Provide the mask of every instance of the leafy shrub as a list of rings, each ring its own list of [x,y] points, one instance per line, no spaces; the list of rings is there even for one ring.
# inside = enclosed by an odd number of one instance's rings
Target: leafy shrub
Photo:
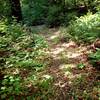
[[[64,18],[63,14],[62,9],[60,6],[54,5],[49,7],[47,16],[46,20],[46,24],[52,26],[60,25]]]
[[[69,12],[65,13],[64,18],[64,23],[63,21],[64,25],[68,26],[70,23],[70,21],[74,21],[78,15],[79,14],[75,11],[71,12]]]
[[[2,99],[14,99],[15,97],[20,95],[20,99],[23,95],[27,95],[29,92],[30,91],[25,92],[24,90],[26,89],[30,89],[26,86],[25,86],[27,82],[24,80],[24,76],[26,73],[26,81],[28,77],[29,79],[29,73],[33,73],[31,74],[35,76],[36,76],[41,69],[42,71],[45,66],[47,64],[43,62],[46,56],[45,50],[47,46],[47,44],[43,37],[40,36],[36,34],[35,33],[33,29],[30,33],[27,26],[24,25],[19,24],[21,23],[11,22],[11,24],[9,24],[8,25],[7,20],[1,20],[0,23],[0,72],[4,75],[4,79],[3,77],[2,80],[0,75],[1,82],[0,86],[1,84],[0,94],[2,97]],[[14,70],[14,72],[18,69],[18,73],[15,73],[12,72],[13,68]],[[35,80],[34,83],[34,84],[38,85]],[[33,81],[33,78],[32,80],[28,81],[30,85],[30,81]],[[36,80],[40,81],[39,79]],[[22,73],[26,72],[25,73],[25,74]],[[30,71],[31,69],[31,72]],[[48,83],[49,85],[49,82]]]
[[[1,98],[4,99],[9,95],[9,96],[13,95],[11,96],[15,95],[19,95],[20,94],[22,90],[21,89],[21,83],[20,85],[21,80],[20,77],[10,76],[11,75],[7,75],[3,77],[5,78],[3,79],[1,84],[2,84],[1,88],[0,91],[1,89],[0,95],[1,93]]]
[[[92,65],[96,68],[100,70],[100,49],[96,49],[98,50],[94,53],[90,53],[89,55],[89,59]]]
[[[10,7],[9,0],[3,0],[5,1],[0,1],[0,18],[7,17],[8,19],[11,13]]]
[[[0,57],[1,61],[0,59],[1,63],[3,59],[3,61],[2,65],[3,64],[1,68],[6,67],[4,68],[13,67],[42,67],[44,65],[41,61],[41,59],[45,54],[43,50],[43,49],[47,47],[47,45],[43,38],[33,33],[29,33],[26,29],[24,25],[23,27],[22,25],[15,22],[14,22],[11,24],[6,24],[6,22],[2,21],[1,20],[0,27],[0,31],[2,35],[1,34],[0,41],[0,51],[1,59]]]
[[[95,39],[100,37],[99,30],[100,32],[100,22],[99,24],[100,20],[100,13],[99,12],[95,14],[88,13],[87,15],[86,15],[79,18],[75,21],[71,23],[72,24],[68,27],[69,29],[69,33],[72,35],[73,39],[74,39],[79,42],[91,42],[95,40]]]
[[[33,0],[35,1],[31,0],[30,1],[26,0],[23,0],[22,3],[22,8],[23,20],[25,24],[30,25],[36,25],[44,23],[44,19],[46,15],[46,14],[47,10],[46,12],[48,5],[47,7],[48,3],[48,0]]]

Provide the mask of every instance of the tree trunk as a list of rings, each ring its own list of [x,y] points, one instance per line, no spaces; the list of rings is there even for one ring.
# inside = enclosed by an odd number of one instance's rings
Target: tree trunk
[[[10,1],[11,9],[11,16],[15,17],[17,21],[18,22],[22,20],[22,16],[21,9],[20,0],[8,0]]]

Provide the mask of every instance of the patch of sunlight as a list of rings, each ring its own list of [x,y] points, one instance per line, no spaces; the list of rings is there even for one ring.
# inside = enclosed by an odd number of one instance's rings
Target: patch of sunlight
[[[65,77],[66,75],[69,79],[71,75],[72,76],[73,76],[71,72],[70,71],[66,71],[64,74]]]
[[[60,81],[58,82],[53,85],[58,86],[61,88],[65,87],[67,83],[62,83],[64,82]]]
[[[87,52],[87,48],[85,47],[79,47],[78,50],[80,52]]]
[[[72,83],[72,81],[67,82],[69,83],[70,86]]]
[[[60,31],[54,32],[54,35],[53,35],[47,38],[49,38],[49,40],[52,40],[58,37],[59,37],[59,35]]]
[[[58,47],[54,49],[50,52],[55,55],[56,55],[65,50],[63,49],[65,48],[63,48]]]
[[[52,76],[48,75],[43,75],[42,77],[46,79],[52,79]]]
[[[54,35],[50,37],[51,40],[57,38],[59,36],[56,35]]]
[[[19,43],[17,43],[13,45],[13,48],[17,50],[19,50],[21,48]]]
[[[69,47],[69,44],[67,43],[63,43],[62,46],[65,47]]]
[[[16,68],[13,72],[14,76],[15,75],[20,73],[19,69]]]
[[[6,71],[9,75],[10,73],[14,75],[16,75],[20,73],[20,69],[18,68],[8,68]]]
[[[80,56],[82,54],[80,53],[76,53],[68,52],[67,55],[68,58],[76,58]]]
[[[70,79],[75,79],[81,77],[81,74],[75,74],[75,75],[71,73],[71,74],[66,75],[65,73],[65,75]]]
[[[59,35],[60,33],[60,31],[58,31],[54,32],[55,35]]]
[[[76,67],[75,64],[63,64],[58,67],[62,70],[66,70],[67,72],[67,69]]]
[[[68,42],[70,43],[63,43],[62,46],[65,47],[76,47],[76,43],[72,41]]]

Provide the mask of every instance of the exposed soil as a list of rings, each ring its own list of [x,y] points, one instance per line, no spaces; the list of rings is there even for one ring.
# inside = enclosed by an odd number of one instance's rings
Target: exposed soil
[[[94,93],[95,83],[100,82],[100,80],[96,78],[100,75],[99,71],[98,71],[89,64],[88,58],[88,54],[91,50],[88,47],[88,46],[81,45],[79,46],[73,41],[66,42],[62,41],[64,39],[61,39],[61,33],[59,30],[55,29],[51,29],[46,33],[38,33],[41,35],[45,38],[48,43],[49,47],[50,48],[46,51],[50,56],[50,61],[49,66],[46,70],[44,74],[48,74],[51,75],[54,79],[53,86],[54,94],[52,99],[49,100],[53,100],[87,100],[86,98],[84,99],[84,97],[82,94],[85,92],[83,91],[87,91],[90,96],[90,99],[93,100],[98,100],[98,92]],[[77,67],[80,63],[84,64],[85,67],[82,69],[78,69]],[[59,39],[59,41],[55,43],[54,41],[57,39]],[[77,98],[78,99],[73,98],[76,97],[73,95],[78,95]],[[77,82],[78,80],[79,82],[79,83]]]

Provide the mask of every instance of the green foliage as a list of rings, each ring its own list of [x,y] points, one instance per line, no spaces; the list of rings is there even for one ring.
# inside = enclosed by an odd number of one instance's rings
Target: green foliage
[[[2,0],[4,1],[0,0],[0,18],[5,17],[9,17],[9,16],[11,13],[10,7],[9,0]]]
[[[18,94],[18,96],[21,95],[21,97],[23,92],[23,94],[26,93],[26,94],[30,91],[25,92],[22,90],[27,89],[28,89],[28,87],[24,87],[21,85],[26,83],[26,81],[22,78],[25,76],[22,76],[18,73],[23,73],[24,71],[24,69],[28,71],[31,70],[34,75],[35,78],[36,76],[36,74],[45,67],[46,63],[44,63],[44,60],[46,56],[46,54],[44,50],[47,48],[47,44],[43,37],[40,36],[34,33],[34,31],[33,29],[30,33],[29,30],[25,25],[21,25],[20,23],[13,22],[10,24],[7,23],[7,20],[1,20],[0,23],[0,71],[4,72],[5,75],[4,79],[1,80],[2,85],[1,90],[1,95],[3,99],[8,98],[10,97],[14,99]],[[37,78],[39,82],[39,84],[36,83],[38,82],[33,80],[35,79],[32,79],[28,82],[33,81],[34,81],[34,84],[38,85],[42,88],[42,86],[45,88],[43,84],[47,84],[45,85],[49,87],[49,82],[51,81],[46,82],[45,80],[40,82],[41,81]],[[11,71],[13,68],[15,73],[14,73]],[[14,74],[17,74],[17,76],[14,76]],[[15,71],[18,69],[18,72]],[[28,76],[27,72],[26,71],[27,76]],[[22,68],[22,72],[21,70]],[[27,81],[27,77],[26,78]],[[12,75],[9,75],[10,74]],[[45,92],[45,89],[44,90]]]
[[[1,91],[0,94],[1,94],[1,98],[4,99],[9,95],[11,96],[12,95],[19,95],[20,94],[22,90],[21,89],[21,83],[20,85],[21,81],[20,77],[16,77],[18,76],[14,77],[16,76],[7,75],[3,77],[5,78],[3,79],[1,84],[2,84],[0,91]]]
[[[26,23],[28,25],[35,25],[39,24],[44,23],[44,19],[46,15],[46,11],[47,13],[46,9],[47,11],[48,0],[28,0],[30,1],[26,0],[22,0],[22,7],[23,19],[24,23]]]
[[[11,24],[6,24],[6,22],[1,22],[0,25],[0,30],[1,34],[0,41],[0,51],[1,59],[0,57],[1,61],[0,59],[1,63],[3,59],[3,62],[0,68],[6,67],[4,68],[13,67],[42,67],[44,65],[41,60],[41,59],[45,54],[43,50],[43,49],[47,47],[47,45],[43,38],[33,33],[29,33],[25,27],[26,26],[22,26],[22,25],[15,22]]]
[[[70,26],[69,27],[69,32],[76,41],[81,42],[93,42],[95,39],[100,37],[99,30],[100,32],[100,22],[99,24],[100,20],[100,13],[99,12],[95,14],[88,13],[88,14],[77,19],[76,21],[72,22]]]
[[[98,86],[97,84],[99,84],[97,78],[100,78],[98,77],[94,78],[95,76],[91,75],[94,77],[89,76],[87,77],[83,75],[81,70],[77,73],[76,67],[74,71],[74,69],[72,65],[69,67],[63,69],[65,73],[62,72],[58,70],[53,72],[54,69],[52,70],[48,68],[43,70],[46,64],[49,62],[49,66],[53,66],[51,65],[55,63],[54,62],[51,56],[45,53],[47,46],[47,44],[43,37],[40,36],[34,33],[40,33],[41,30],[37,31],[38,27],[35,32],[33,28],[34,27],[27,27],[25,26],[28,25],[34,25],[45,24],[52,27],[60,25],[70,25],[67,29],[67,33],[65,34],[66,30],[61,29],[61,34],[52,41],[56,43],[55,44],[59,42],[64,42],[64,43],[68,41],[72,38],[77,41],[80,42],[89,43],[93,42],[96,38],[100,38],[100,33],[99,35],[100,27],[100,14],[99,9],[100,11],[100,5],[98,1],[99,0],[21,0],[21,5],[23,17],[23,21],[26,25],[22,25],[21,23],[17,23],[16,21],[10,22],[8,24],[8,20],[0,20],[0,80],[0,87],[1,85],[0,90],[1,99],[7,99],[11,100],[18,99],[25,99],[30,100],[32,99],[47,100],[50,98],[56,99],[58,98],[53,98],[57,95],[59,97],[62,89],[66,86],[69,88],[64,89],[69,91],[66,95],[70,95],[70,99],[92,99],[92,90],[97,91],[97,98],[99,93]],[[11,11],[11,5],[9,4],[9,0],[4,0],[6,1],[1,0],[3,1],[0,1],[0,19],[4,17],[4,18],[8,19],[12,16]],[[95,67],[100,69],[100,51],[99,49],[94,53],[89,54],[89,59],[91,63]],[[84,63],[79,63],[77,66],[78,69],[82,69],[86,67]],[[93,12],[79,18],[76,18],[76,16],[84,15],[88,11]],[[75,80],[73,76],[72,79],[64,76],[62,75],[64,74],[69,76],[75,74]],[[59,60],[63,60],[62,64],[66,62],[69,58],[64,59],[57,59]],[[58,76],[54,78],[49,76],[54,74]],[[60,82],[60,84],[54,84],[58,81]],[[65,58],[65,54],[64,52],[63,58]],[[54,93],[55,89],[56,89],[57,93]],[[66,82],[66,79],[68,84],[62,82]],[[55,48],[56,44],[52,47]],[[93,80],[91,79],[96,79],[91,82],[89,82]],[[50,56],[48,59],[46,56]],[[88,75],[91,73],[85,73]],[[61,78],[60,75],[64,77]],[[44,71],[42,73],[41,70],[42,70]],[[45,32],[43,31],[43,33],[47,33]],[[57,80],[60,78],[61,80]],[[85,72],[85,68],[84,71],[82,72]],[[94,82],[95,80],[97,83]],[[62,96],[65,96],[65,92],[64,95]],[[52,51],[47,50],[50,51],[48,53]],[[53,62],[50,61],[52,60]],[[62,88],[61,90],[59,89]]]
[[[71,12],[70,14],[71,11],[73,15],[73,12],[77,12],[76,13],[82,8],[80,7],[85,7],[86,9],[92,11],[90,12],[94,12],[99,11],[100,7],[100,5],[99,0],[91,0],[93,1],[89,0],[50,0],[52,1],[46,0],[20,0],[21,4],[21,6],[23,18],[24,23],[26,23],[28,25],[36,25],[46,23],[47,25],[51,25],[55,23],[56,25],[56,23],[60,25],[65,24],[65,20],[68,25],[68,23],[71,18],[72,20],[74,16],[71,16]],[[6,0],[4,1],[0,1],[0,17],[3,18],[1,17],[5,17],[9,18],[12,17],[11,11],[11,7],[10,0]],[[67,19],[68,16],[68,21]],[[82,12],[78,12],[80,13]],[[80,15],[82,14],[78,14]]]
[[[62,22],[64,18],[61,6],[53,5],[49,7],[47,16],[46,21],[47,26],[48,25],[55,26],[60,24],[61,22],[61,20]]]
[[[50,98],[51,94],[52,96],[53,91],[52,84],[53,86],[52,82],[53,84],[53,77],[50,75],[45,74],[40,76],[37,76],[33,74],[34,75],[30,75],[27,79],[27,83],[31,82],[34,86],[33,90],[35,90],[36,88],[37,91],[33,93],[30,97],[31,98],[35,98],[35,99],[39,97],[40,99],[44,99],[48,100],[46,99]]]
[[[96,49],[98,50],[94,53],[90,53],[89,58],[89,59],[91,63],[91,65],[92,63],[94,67],[98,69],[100,69],[100,49]]]
[[[53,78],[49,75],[44,75],[44,79],[39,83],[40,87],[41,87],[47,90],[50,86],[52,82]]]
[[[82,69],[86,66],[82,63],[79,63],[77,66],[77,68]]]
[[[77,11],[73,11],[71,12],[66,13],[68,12],[66,12],[64,16],[64,22],[63,22],[65,26],[66,24],[66,26],[70,25],[70,21],[74,21],[78,15]]]
[[[68,25],[70,20],[74,19],[75,17],[76,16],[81,15],[82,12],[78,12],[83,8],[80,7],[86,8],[86,11],[82,10],[83,12],[83,13],[89,10],[92,12],[96,12],[97,10],[95,9],[99,9],[99,4],[98,0],[91,0],[93,1],[89,0],[51,0],[53,1],[45,0],[33,0],[35,1],[31,0],[29,1],[27,0],[22,0],[22,7],[23,19],[26,24],[31,25],[43,24],[43,23],[48,25],[49,26],[53,26],[53,23],[55,27],[57,25],[61,25],[63,24]]]

